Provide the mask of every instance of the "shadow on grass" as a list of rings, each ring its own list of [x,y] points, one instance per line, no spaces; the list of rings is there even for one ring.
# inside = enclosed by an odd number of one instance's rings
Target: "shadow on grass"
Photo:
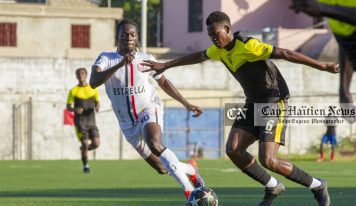
[[[116,189],[112,188],[103,188],[101,189],[65,189],[18,191],[0,191],[0,198],[11,198],[19,200],[23,198],[30,199],[35,199],[39,202],[41,198],[52,199],[57,199],[57,201],[69,199],[85,199],[81,201],[89,203],[92,198],[96,199],[99,198],[103,200],[112,201],[116,202],[116,205],[132,205],[133,202],[136,205],[147,205],[148,201],[157,205],[183,205],[184,203],[183,192],[178,188],[120,188]],[[213,188],[219,198],[219,206],[229,206],[235,205],[242,206],[257,205],[259,201],[263,196],[263,188]],[[284,205],[288,206],[299,205],[316,205],[312,194],[308,189],[302,188],[287,188],[285,194],[280,197],[275,201],[276,205]],[[356,188],[331,188],[329,190],[333,205],[344,206],[354,205],[356,201]]]

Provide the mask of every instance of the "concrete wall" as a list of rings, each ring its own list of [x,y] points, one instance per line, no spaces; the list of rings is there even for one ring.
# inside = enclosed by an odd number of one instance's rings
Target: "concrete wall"
[[[0,62],[0,105],[2,109],[2,115],[0,123],[0,138],[2,142],[0,146],[0,159],[12,159],[12,143],[13,139],[12,128],[12,105],[27,101],[31,96],[33,102],[32,159],[80,159],[79,143],[76,139],[73,127],[62,125],[63,112],[68,90],[77,83],[74,74],[75,69],[83,66],[89,69],[94,60],[82,60],[38,58],[9,58],[1,57]],[[165,75],[182,91],[183,95],[189,98],[201,97],[201,99],[192,100],[192,103],[205,107],[217,107],[226,102],[243,102],[243,92],[240,86],[226,70],[222,64],[215,62],[206,62],[203,64],[168,70]],[[338,75],[322,72],[300,65],[288,63],[284,61],[276,61],[287,81],[292,95],[291,101],[300,103],[315,102],[337,102],[338,80]],[[110,103],[104,91],[104,87],[100,87],[101,101],[101,112],[97,114],[97,120],[101,135],[101,146],[96,152],[96,159],[138,158],[136,152],[123,140],[115,117],[111,109]],[[287,133],[287,146],[281,151],[296,153],[303,153],[313,143],[317,143],[325,129],[324,126],[317,127],[290,127]],[[348,124],[337,128],[339,136],[348,136],[349,129]],[[323,94],[327,96],[313,98],[309,97],[300,97],[300,95],[314,95]],[[224,97],[222,103],[211,98]],[[352,84],[352,91],[356,92],[356,84]],[[229,131],[229,127],[225,127],[225,137]],[[165,106],[178,106],[174,103],[170,103]],[[162,95],[162,99],[167,99],[167,95]],[[122,153],[119,152],[122,146]]]
[[[13,138],[12,129],[12,105],[26,102],[31,96],[33,105],[32,118],[33,123],[32,134],[32,159],[76,159],[80,158],[79,148],[80,144],[77,140],[75,135],[74,128],[70,126],[63,126],[63,110],[66,104],[67,92],[78,83],[75,77],[75,70],[80,67],[85,67],[90,69],[94,60],[45,59],[43,58],[36,59],[32,58],[0,58],[0,76],[1,81],[0,85],[0,104],[3,109],[0,126],[2,132],[0,138],[3,142],[0,146],[0,159],[12,159]],[[101,135],[101,145],[96,154],[97,159],[108,159],[131,158],[137,157],[136,151],[132,151],[131,146],[124,142],[122,146],[123,152],[121,157],[119,152],[121,137],[121,133],[119,129],[115,115],[111,111],[111,105],[105,94],[104,87],[99,88],[101,99],[101,112],[96,115],[97,122]]]
[[[43,5],[4,4],[0,4],[0,21],[17,22],[18,34],[18,47],[0,47],[0,105],[2,109],[0,121],[0,159],[12,159],[14,154],[13,133],[13,115],[12,110],[14,105],[26,114],[26,110],[23,103],[32,98],[32,118],[33,126],[30,130],[26,130],[26,115],[19,117],[21,137],[31,136],[32,159],[80,159],[79,143],[76,139],[73,127],[63,126],[62,121],[68,90],[77,83],[74,72],[78,67],[86,67],[89,71],[92,63],[100,52],[111,50],[114,40],[114,19],[122,17],[122,10],[118,9],[88,8],[60,8]],[[167,71],[165,75],[181,90],[184,96],[191,99],[192,103],[206,107],[218,107],[227,102],[244,102],[243,92],[240,86],[222,64],[217,62],[206,62],[201,64]],[[317,71],[301,65],[291,64],[284,61],[277,61],[289,85],[294,102],[337,102],[338,76]],[[137,153],[123,139],[109,101],[104,92],[104,88],[100,87],[102,109],[97,115],[97,120],[101,135],[101,146],[96,152],[96,158],[101,159],[138,158]],[[188,46],[197,49],[210,41],[204,32],[191,34],[186,33],[187,29],[187,1],[182,1],[165,0],[165,21],[172,21],[165,28],[171,38],[168,46],[183,45],[184,50]],[[324,128],[310,127],[293,127],[288,130],[287,136],[292,144],[282,150],[295,153],[304,151],[309,147],[310,143],[319,141],[320,135],[324,132]],[[240,11],[235,13],[245,14],[252,11],[259,11],[259,5],[265,5],[267,1],[257,0],[247,2],[243,0],[224,0],[224,5],[219,1],[212,1],[204,0],[204,19],[211,11],[218,10],[223,6],[227,11],[230,4],[232,13],[236,8],[232,5],[237,5]],[[83,23],[91,25],[91,49],[70,49],[70,28],[71,23]],[[20,159],[24,159],[29,150],[29,140],[20,137],[16,151],[16,156]],[[338,128],[338,133],[342,136],[348,135],[348,125]],[[297,97],[311,94],[328,95],[319,98]],[[165,106],[180,106],[170,100]],[[267,3],[276,4],[282,0],[274,0]],[[225,127],[225,139],[230,128]],[[352,84],[352,91],[356,92],[356,85]],[[163,99],[169,99],[163,93]]]
[[[0,159],[12,159],[14,155],[20,159],[27,158],[28,147],[26,138],[31,132],[32,140],[32,159],[76,159],[80,158],[79,145],[75,137],[73,127],[62,126],[63,112],[68,90],[77,83],[74,74],[75,69],[83,66],[89,68],[101,51],[114,49],[115,36],[115,21],[121,19],[123,15],[122,9],[116,8],[99,8],[85,0],[65,1],[53,0],[46,4],[26,4],[1,2],[0,7],[0,22],[9,22],[17,24],[17,47],[0,47],[0,71],[1,75],[0,98],[0,104],[3,108],[0,126],[3,132],[0,137],[3,144],[0,145]],[[112,123],[117,121],[112,112],[102,112],[98,114],[98,126],[107,132],[103,133],[102,152],[97,153],[97,158],[114,159],[129,157],[135,157],[136,153],[125,152],[125,143],[123,147],[124,154],[119,154],[118,147],[121,135],[118,127]],[[90,48],[86,49],[71,48],[71,24],[90,24]],[[27,115],[26,103],[31,96],[32,100],[32,113],[33,127],[31,131],[26,130],[26,121]],[[17,107],[22,116],[16,116],[17,125],[20,129],[19,134],[14,135],[13,122],[13,104]],[[109,111],[111,106],[107,101],[103,100],[103,109]],[[15,145],[13,136],[19,136],[18,141]],[[109,136],[106,142],[105,136]]]
[[[211,42],[206,32],[205,20],[211,12],[219,10],[227,13],[230,17],[233,29],[233,31],[242,30],[260,30],[265,27],[282,27],[292,29],[304,28],[313,24],[312,20],[313,19],[303,14],[297,14],[287,8],[291,5],[291,0],[213,0],[203,0],[203,28],[202,32],[188,32],[188,0],[179,1],[173,0],[163,0],[163,46],[175,49],[198,51],[204,49],[211,44]]]

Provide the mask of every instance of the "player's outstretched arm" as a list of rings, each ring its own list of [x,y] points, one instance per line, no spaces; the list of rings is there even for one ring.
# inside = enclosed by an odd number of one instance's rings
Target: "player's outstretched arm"
[[[271,58],[280,59],[284,59],[288,61],[300,64],[308,65],[309,66],[322,71],[326,71],[332,73],[338,73],[339,71],[339,66],[338,64],[330,63],[322,63],[316,60],[302,54],[298,52],[295,52],[287,49],[277,48],[276,46],[274,54]]]
[[[167,80],[163,74],[160,79],[157,80],[158,83],[162,90],[170,96],[181,103],[188,111],[191,111],[195,113],[193,116],[194,117],[198,117],[202,114],[202,110],[198,107],[189,103],[179,92],[171,82],[168,79]]]
[[[145,60],[142,64],[151,68],[144,71],[146,72],[152,71],[156,71],[156,72],[154,76],[156,76],[162,73],[166,70],[170,68],[179,66],[195,64],[203,62],[209,59],[205,56],[205,51],[199,51],[201,52],[197,52],[189,54],[180,58],[175,59],[164,63],[160,63],[153,61],[149,60]]]
[[[127,63],[131,63],[134,57],[133,54],[128,54],[124,56],[124,57],[118,64],[110,68],[103,71],[100,67],[95,65],[93,66],[89,83],[92,88],[94,89],[99,86],[103,84],[106,80],[110,78],[116,71]]]
[[[302,12],[314,17],[325,16],[331,18],[351,24],[356,25],[356,8],[335,5],[331,5],[319,2],[315,0],[293,0],[293,5],[292,3],[291,9],[295,10],[297,12]]]

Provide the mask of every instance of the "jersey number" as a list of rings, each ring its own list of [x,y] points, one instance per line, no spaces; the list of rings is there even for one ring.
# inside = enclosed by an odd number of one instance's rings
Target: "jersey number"
[[[149,115],[146,114],[141,120],[142,125],[143,123],[149,120]]]
[[[271,132],[273,128],[275,121],[273,120],[269,120],[266,124],[265,130],[269,132]]]

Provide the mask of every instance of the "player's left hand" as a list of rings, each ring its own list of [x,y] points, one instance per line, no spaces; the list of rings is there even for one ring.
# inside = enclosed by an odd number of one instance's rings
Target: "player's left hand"
[[[322,65],[322,69],[325,71],[332,73],[338,73],[339,71],[339,64],[331,63],[326,63]]]
[[[203,113],[202,109],[197,106],[193,105],[189,103],[185,106],[188,111],[191,111],[195,113],[194,115],[191,115],[196,118],[197,117],[198,117]]]
[[[315,0],[293,0],[293,4],[290,7],[290,9],[294,10],[296,12],[302,12],[314,17],[318,17],[322,15],[320,7],[317,1]]]

